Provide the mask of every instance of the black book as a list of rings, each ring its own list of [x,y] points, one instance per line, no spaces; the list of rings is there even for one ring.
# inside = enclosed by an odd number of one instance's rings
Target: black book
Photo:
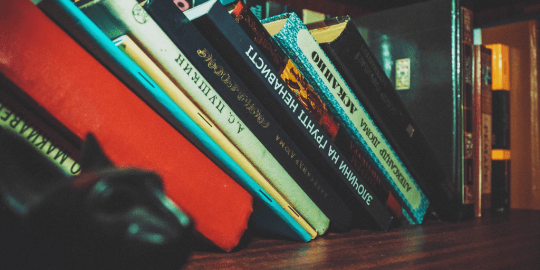
[[[450,210],[450,219],[462,219],[474,217],[474,204],[468,200],[467,190],[473,185],[469,176],[472,168],[472,149],[467,136],[472,125],[470,112],[472,97],[472,32],[472,12],[465,1],[432,0],[420,3],[361,16],[353,19],[358,29],[380,65],[394,86],[407,111],[434,153],[435,158],[442,168],[442,172],[450,182],[440,181],[438,187],[431,187],[434,191],[425,190],[427,194],[439,189],[444,199],[454,202],[446,207],[437,199],[431,203]],[[400,124],[396,134],[404,131],[405,122]],[[394,135],[396,139],[407,136]],[[418,167],[430,165],[419,163]],[[429,172],[437,177],[438,172]],[[406,155],[415,151],[405,151]],[[387,99],[395,104],[400,103]],[[452,213],[453,208],[457,209]]]
[[[236,72],[251,92],[263,105],[281,125],[285,131],[296,143],[304,154],[309,158],[332,187],[338,192],[340,196],[355,213],[354,217],[365,227],[387,230],[393,218],[383,203],[374,196],[372,191],[361,176],[347,160],[317,121],[302,108],[294,92],[289,89],[284,81],[279,77],[279,73],[272,65],[236,22],[219,1],[214,0],[187,11],[186,15]]]
[[[432,209],[444,220],[455,220],[459,215],[459,199],[447,175],[438,161],[421,128],[416,123],[381,66],[364,40],[353,20],[346,16],[307,25],[319,44],[348,84],[356,96],[384,135],[430,201]]]
[[[349,230],[351,226],[352,214],[349,208],[334,189],[325,181],[324,176],[316,166],[310,162],[306,154],[301,151],[295,143],[272,116],[250,92],[249,88],[244,84],[238,74],[244,72],[240,70],[235,70],[231,68],[223,55],[223,51],[217,51],[217,47],[208,42],[199,31],[171,1],[163,0],[146,2],[143,7],[185,55],[188,59],[214,88],[221,91],[220,94],[223,99],[260,141],[266,146],[268,150],[280,163],[309,197],[340,231]],[[206,7],[207,2],[200,5]]]

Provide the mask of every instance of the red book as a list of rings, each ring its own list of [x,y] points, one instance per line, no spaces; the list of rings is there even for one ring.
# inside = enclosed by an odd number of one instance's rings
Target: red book
[[[155,112],[29,1],[0,1],[0,71],[74,133],[82,139],[89,132],[93,132],[112,162],[120,166],[135,166],[156,171],[163,179],[167,195],[193,219],[197,231],[224,250],[229,251],[237,245],[246,228],[252,209],[252,197],[237,183]]]

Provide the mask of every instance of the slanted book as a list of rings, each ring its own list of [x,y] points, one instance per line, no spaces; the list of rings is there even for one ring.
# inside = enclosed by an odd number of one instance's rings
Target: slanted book
[[[219,1],[209,1],[185,12],[186,15],[208,40],[227,62],[237,73],[254,96],[276,119],[301,150],[319,170],[321,174],[325,175],[325,179],[338,193],[342,199],[353,212],[356,220],[362,221],[364,226],[376,229],[387,230],[393,218],[383,203],[374,196],[372,191],[361,176],[344,156],[318,122],[300,105],[295,93],[291,91],[275,69]]]

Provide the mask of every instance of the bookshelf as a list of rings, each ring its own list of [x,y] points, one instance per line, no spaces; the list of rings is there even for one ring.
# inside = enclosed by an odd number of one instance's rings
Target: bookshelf
[[[512,209],[508,215],[500,216],[487,215],[473,220],[453,223],[447,223],[431,220],[426,221],[424,225],[402,225],[385,232],[355,230],[345,233],[330,233],[307,243],[303,243],[261,234],[251,231],[247,232],[243,243],[235,251],[227,253],[207,248],[198,248],[192,253],[188,262],[182,269],[212,269],[216,268],[239,269],[266,269],[270,268],[305,269],[322,268],[331,269],[388,268],[467,268],[531,268],[540,264],[540,233],[537,228],[540,217],[540,210],[518,210]],[[477,10],[482,24],[488,24],[540,14],[540,5],[524,0],[519,1],[494,1],[497,3],[506,2],[506,4],[493,6],[484,5],[482,9]],[[339,0],[318,0],[314,1],[295,1],[307,8],[314,7],[313,10],[334,10],[324,8],[332,6],[340,10],[333,15],[348,14],[355,16],[366,14],[377,10],[376,1],[363,1],[364,6],[353,1]],[[408,3],[420,2],[422,0],[385,1],[384,9]],[[274,0],[283,3],[293,2],[285,0]]]
[[[301,243],[264,237],[253,237],[246,245],[236,252],[224,253],[205,251],[194,251],[184,269],[352,269],[374,268],[379,269],[393,269],[397,268],[414,269],[531,269],[540,265],[540,232],[537,227],[540,220],[540,210],[513,210],[506,216],[493,216],[489,215],[469,221],[453,223],[446,223],[435,221],[428,221],[422,226],[405,225],[393,229],[385,233],[361,230],[354,230],[347,233],[331,233],[307,243]]]

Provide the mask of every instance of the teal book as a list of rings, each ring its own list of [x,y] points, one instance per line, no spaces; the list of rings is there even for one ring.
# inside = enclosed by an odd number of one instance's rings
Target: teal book
[[[109,39],[75,4],[68,0],[43,0],[37,6],[48,15],[99,61],[126,84],[131,90],[135,92],[175,128],[206,154],[253,196],[257,208],[262,209],[264,214],[271,216],[265,219],[272,221],[275,226],[271,226],[267,223],[262,226],[282,235],[296,240],[307,241],[311,240],[311,236],[270,196],[233,160],[173,101],[157,85],[153,80]],[[259,213],[253,213],[254,219],[258,220]],[[224,251],[230,248],[220,246]]]
[[[414,178],[384,135],[338,71],[298,16],[294,13],[286,13],[263,20],[263,24],[276,42],[294,63],[306,79],[354,141],[367,156],[372,164],[385,176],[385,180],[392,186],[395,195],[402,203],[404,216],[413,224],[421,224],[430,202]]]

